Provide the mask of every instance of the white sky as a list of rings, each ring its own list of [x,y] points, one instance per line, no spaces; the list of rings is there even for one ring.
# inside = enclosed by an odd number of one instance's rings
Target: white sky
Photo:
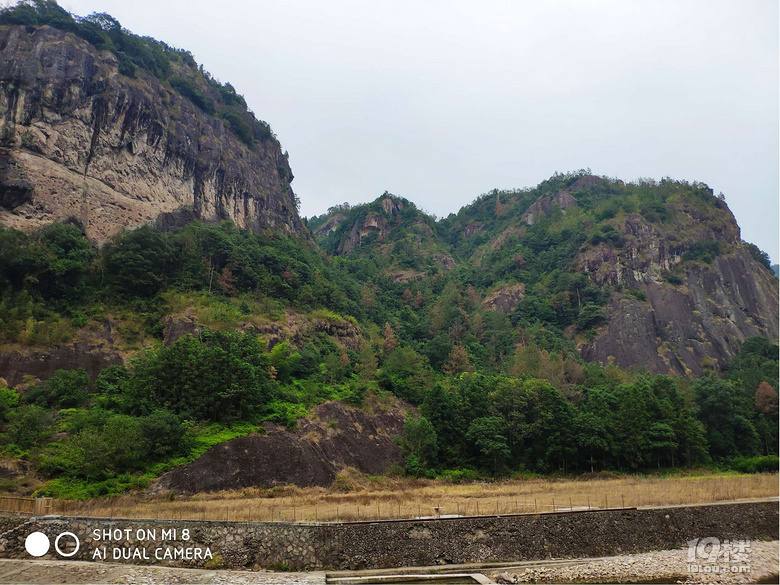
[[[234,0],[60,0],[73,13],[110,12],[128,29],[189,50],[219,80],[232,83],[258,116],[270,123],[290,157],[303,215],[319,214],[335,203],[371,201],[386,190],[409,198],[427,211],[444,217],[490,189],[532,186],[554,173],[590,167],[594,173],[629,180],[645,177],[699,180],[725,195],[743,230],[743,238],[759,245],[778,262],[780,91],[777,0],[566,0],[507,1],[485,0],[284,0],[245,2]]]

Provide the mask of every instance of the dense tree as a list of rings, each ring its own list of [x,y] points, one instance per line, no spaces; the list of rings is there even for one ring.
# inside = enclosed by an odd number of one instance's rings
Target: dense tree
[[[246,420],[256,416],[272,397],[269,371],[269,361],[258,338],[254,335],[203,331],[197,338],[187,334],[169,346],[142,354],[133,362],[133,373],[126,385],[131,412],[138,414],[150,413],[159,408],[164,408],[187,419],[214,421]]]
[[[426,470],[436,464],[438,452],[437,435],[432,424],[424,417],[416,418],[408,414],[404,422],[403,435],[403,446],[407,472],[411,475],[420,476]]]
[[[52,421],[51,413],[44,408],[34,404],[32,405],[24,405],[12,410],[7,414],[8,422],[4,436],[5,442],[24,450],[28,449],[50,437],[52,433],[51,425]]]
[[[506,437],[502,434],[503,420],[498,416],[476,418],[470,424],[466,433],[466,439],[474,446],[477,457],[477,461],[491,470],[498,471],[502,470],[506,461],[510,455],[510,450],[508,446]]]
[[[700,411],[700,417],[705,426],[707,441],[713,458],[754,455],[758,450],[759,438],[752,421],[752,405],[729,381],[710,376],[696,381],[693,386]]]
[[[390,391],[394,394],[414,404],[419,404],[423,400],[426,391],[433,383],[434,378],[433,373],[426,359],[409,347],[400,347],[389,354],[379,373],[378,380],[380,387]]]
[[[84,368],[74,370],[57,370],[49,379],[34,386],[26,391],[23,396],[23,403],[32,404],[51,409],[70,408],[84,405],[90,396],[91,392],[91,383]]]

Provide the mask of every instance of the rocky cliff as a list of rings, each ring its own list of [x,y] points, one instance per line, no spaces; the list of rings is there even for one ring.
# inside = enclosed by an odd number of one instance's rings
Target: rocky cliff
[[[301,224],[290,183],[293,175],[277,141],[270,135],[248,144],[240,140],[225,121],[207,113],[164,81],[139,70],[133,78],[120,73],[120,61],[110,51],[99,51],[87,41],[68,32],[45,26],[2,26],[0,34],[0,224],[26,230],[70,216],[80,221],[90,239],[101,243],[120,230],[160,218],[168,225],[179,216],[210,221],[225,219],[255,231],[268,230],[298,234],[308,233]]]
[[[214,447],[196,461],[165,474],[153,486],[152,491],[170,490],[185,493],[256,487],[270,488],[274,486],[292,484],[303,487],[319,486],[326,487],[332,484],[340,470],[349,466],[368,474],[385,473],[391,465],[402,463],[401,449],[393,439],[402,433],[406,407],[401,402],[384,412],[372,414],[334,402],[327,402],[314,408],[312,417],[299,420],[299,430],[288,431],[266,422],[269,429],[266,435],[255,434],[225,442]]]
[[[759,336],[778,340],[778,280],[756,257],[757,249],[742,241],[738,225],[723,197],[715,197],[707,185],[670,180],[626,183],[581,173],[558,175],[532,189],[489,193],[437,224],[440,232],[449,241],[453,256],[460,267],[475,267],[468,278],[485,286],[484,306],[510,315],[521,324],[541,319],[545,325],[562,326],[584,359],[627,368],[646,368],[654,373],[698,376],[733,358],[746,338]],[[588,332],[577,319],[566,321],[566,312],[578,312],[588,302],[578,296],[586,291],[570,283],[581,280],[600,291],[605,321]],[[534,302],[518,307],[527,294],[534,296]]]
[[[672,222],[651,222],[639,214],[631,213],[610,222],[626,241],[620,248],[603,244],[583,250],[577,259],[576,266],[590,275],[596,284],[608,284],[617,288],[606,308],[609,323],[600,329],[597,338],[579,347],[583,358],[625,367],[643,366],[654,372],[699,376],[718,363],[723,363],[736,355],[742,343],[749,337],[761,336],[776,340],[778,336],[778,282],[772,273],[753,258],[740,238],[740,229],[724,201],[716,201],[713,206],[678,205]],[[697,260],[693,253],[708,244],[718,254]]]

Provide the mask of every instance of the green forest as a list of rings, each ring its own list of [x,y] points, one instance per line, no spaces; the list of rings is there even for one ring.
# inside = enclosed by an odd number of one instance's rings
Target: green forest
[[[763,338],[749,339],[731,362],[695,380],[583,362],[563,328],[570,324],[586,334],[605,317],[586,319],[582,314],[597,313],[610,291],[559,269],[536,278],[538,293],[526,296],[511,316],[487,308],[480,300],[486,285],[472,283],[474,270],[468,265],[444,272],[431,265],[430,275],[413,283],[392,281],[384,268],[390,260],[372,249],[343,257],[329,257],[306,240],[250,233],[227,222],[217,225],[192,224],[168,233],[149,226],[122,232],[101,249],[91,245],[75,223],[56,223],[29,235],[9,228],[0,229],[0,334],[5,347],[51,348],[112,317],[120,322],[117,329],[134,356],[126,366],[108,366],[93,380],[82,370],[59,370],[48,380],[0,390],[3,454],[30,462],[45,481],[37,493],[81,499],[143,487],[166,470],[193,460],[214,444],[252,432],[262,432],[265,420],[294,428],[312,405],[334,399],[359,408],[369,395],[392,395],[418,407],[419,417],[409,416],[400,440],[405,454],[404,472],[411,476],[463,479],[523,473],[566,474],[599,470],[634,471],[717,465],[748,471],[772,470],[777,467],[778,347]],[[284,323],[287,311],[359,330],[359,349],[351,349],[325,332],[314,333],[298,346],[283,341],[269,348],[265,338],[244,326],[260,319]],[[199,307],[206,327],[164,345],[164,319],[181,304]],[[578,305],[555,302],[562,291],[579,300]],[[6,479],[3,489],[20,488]]]
[[[62,368],[43,380],[28,376],[12,386],[0,379],[0,449],[5,459],[21,463],[42,481],[33,485],[22,479],[0,478],[0,491],[83,499],[145,488],[164,472],[192,461],[216,444],[265,429],[270,422],[293,430],[313,406],[333,399],[359,409],[372,400],[400,400],[413,407],[397,440],[405,457],[400,474],[457,481],[527,474],[567,475],[603,471],[645,473],[708,466],[748,473],[778,470],[778,344],[761,336],[740,340],[726,363],[706,356],[693,375],[656,375],[640,363],[627,368],[584,361],[578,348],[599,338],[610,321],[609,302],[618,297],[650,312],[646,282],[588,268],[597,259],[641,254],[642,237],[655,237],[674,261],[653,268],[652,283],[683,294],[693,279],[715,272],[719,261],[740,254],[754,270],[774,274],[767,253],[743,240],[725,201],[704,184],[668,179],[630,182],[596,177],[583,170],[556,174],[533,188],[490,191],[447,218],[435,219],[406,199],[387,193],[367,205],[336,205],[325,214],[305,219],[306,237],[251,232],[229,223],[193,223],[170,230],[151,224],[120,232],[99,246],[87,239],[79,221],[67,220],[26,232],[0,226],[0,341],[2,354],[48,352],[66,344],[98,342],[109,329],[125,359],[98,372]],[[76,18],[51,0],[28,0],[0,11],[0,25],[54,26],[117,55],[122,76],[152,76],[221,122],[248,148],[276,139],[267,123],[257,120],[232,85],[220,83],[199,67],[190,53],[131,33],[107,13]],[[182,322],[188,330],[170,333]]]

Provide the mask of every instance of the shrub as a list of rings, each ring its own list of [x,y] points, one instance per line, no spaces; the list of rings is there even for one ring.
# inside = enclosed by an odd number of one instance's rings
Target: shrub
[[[7,443],[12,444],[23,450],[28,449],[33,446],[40,443],[51,436],[51,429],[52,417],[48,411],[38,405],[23,405],[9,412],[7,429],[4,437]]]
[[[592,303],[586,303],[579,312],[576,323],[579,330],[582,331],[595,327],[607,321],[607,317],[605,311],[600,307]]]
[[[726,461],[726,467],[744,473],[777,473],[780,466],[780,459],[774,455],[766,456],[734,458]]]
[[[716,241],[697,242],[687,251],[683,255],[682,259],[685,261],[696,261],[711,264],[715,257],[716,257],[722,253],[722,248],[720,242]]]
[[[683,284],[683,280],[680,276],[672,274],[670,274],[666,276],[666,280],[671,284],[676,286],[681,285]]]
[[[480,473],[474,470],[468,469],[456,469],[454,470],[444,470],[439,473],[438,477],[452,483],[463,483],[476,481],[480,479]]]
[[[202,90],[197,85],[193,79],[178,77],[170,80],[171,86],[181,94],[186,97],[199,108],[209,115],[213,115],[216,111],[214,100],[204,94]]]
[[[84,368],[72,370],[57,370],[49,379],[34,386],[25,392],[23,396],[23,402],[51,409],[74,408],[85,404],[91,393],[91,383]]]
[[[304,418],[308,415],[308,411],[305,405],[279,401],[274,401],[267,405],[268,414],[263,419],[282,425],[288,430],[293,430],[297,428],[299,418]]]
[[[754,260],[769,270],[772,270],[771,263],[769,256],[766,252],[762,251],[759,247],[754,244],[747,242],[742,242]]]
[[[19,402],[18,394],[13,390],[0,385],[0,421],[7,420],[7,416],[11,409],[17,406]]]

